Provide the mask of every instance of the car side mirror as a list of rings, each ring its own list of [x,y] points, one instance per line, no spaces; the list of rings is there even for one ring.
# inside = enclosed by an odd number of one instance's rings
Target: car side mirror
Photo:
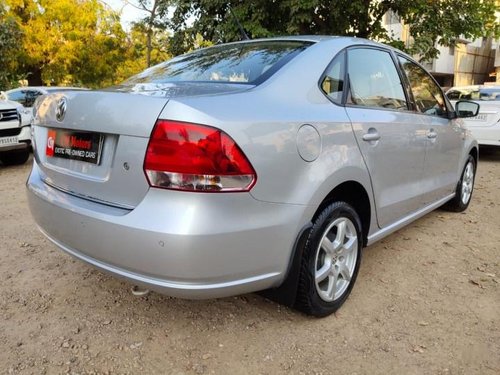
[[[455,110],[458,118],[468,118],[477,116],[479,112],[480,106],[479,104],[471,101],[460,100],[462,101],[458,101],[455,105]]]

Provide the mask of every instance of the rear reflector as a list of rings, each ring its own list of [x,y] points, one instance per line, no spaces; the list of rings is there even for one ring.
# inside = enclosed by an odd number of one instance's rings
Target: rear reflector
[[[256,179],[255,171],[246,157],[234,141],[225,133],[219,129],[204,125],[165,120],[158,120],[152,133],[145,156],[144,170],[150,185],[156,187],[178,190],[210,192],[249,191],[255,183]]]

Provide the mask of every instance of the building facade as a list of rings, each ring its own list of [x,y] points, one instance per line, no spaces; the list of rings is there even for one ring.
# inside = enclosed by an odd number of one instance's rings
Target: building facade
[[[423,64],[433,75],[440,85],[444,87],[459,86],[500,82],[500,46],[498,42],[494,41],[490,38],[481,38],[474,40],[458,39],[456,46],[445,47],[443,46],[436,46],[440,53],[437,58]],[[397,14],[390,11],[384,16],[384,26],[392,37],[403,41],[408,47],[411,43],[411,39],[408,26],[403,24]]]

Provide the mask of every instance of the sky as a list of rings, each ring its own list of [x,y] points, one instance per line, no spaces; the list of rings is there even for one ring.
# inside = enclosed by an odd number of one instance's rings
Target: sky
[[[121,12],[121,22],[124,29],[129,30],[132,22],[137,21],[145,17],[147,13],[139,10],[134,7],[123,0],[100,0],[104,3],[110,6],[113,10]],[[134,1],[130,0],[130,3],[134,3]]]

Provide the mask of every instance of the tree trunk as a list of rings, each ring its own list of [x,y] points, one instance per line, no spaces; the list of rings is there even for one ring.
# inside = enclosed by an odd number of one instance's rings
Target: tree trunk
[[[153,6],[151,10],[149,11],[150,13],[149,20],[147,26],[147,37],[146,56],[146,60],[148,69],[151,65],[152,38],[153,32],[154,22],[157,16],[157,8],[159,4],[159,0],[154,0]]]
[[[29,87],[30,86],[43,86],[42,75],[42,69],[39,67],[31,67],[27,70],[29,71],[27,78]]]
[[[147,31],[146,51],[146,61],[147,67],[148,69],[151,65],[151,60],[152,42],[152,30],[149,28]]]

